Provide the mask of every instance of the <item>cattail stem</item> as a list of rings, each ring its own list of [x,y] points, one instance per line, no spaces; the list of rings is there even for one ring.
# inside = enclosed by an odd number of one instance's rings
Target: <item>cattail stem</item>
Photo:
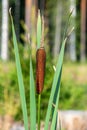
[[[44,16],[42,14],[42,34],[40,47],[44,47]]]
[[[41,98],[41,94],[38,94],[38,130],[40,130],[40,104]]]

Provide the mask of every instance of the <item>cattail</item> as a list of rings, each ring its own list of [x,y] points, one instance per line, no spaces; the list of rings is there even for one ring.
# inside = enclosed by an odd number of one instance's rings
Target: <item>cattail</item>
[[[39,95],[41,92],[42,92],[44,84],[44,81],[45,69],[46,55],[46,53],[44,47],[41,47],[37,50],[36,55],[36,90]]]

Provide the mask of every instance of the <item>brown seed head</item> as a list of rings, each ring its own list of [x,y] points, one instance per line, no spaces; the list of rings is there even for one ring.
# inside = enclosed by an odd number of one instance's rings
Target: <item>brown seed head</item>
[[[42,47],[38,49],[36,53],[36,90],[39,95],[41,92],[42,92],[44,84],[44,80],[45,70],[46,56],[46,53],[44,47]]]

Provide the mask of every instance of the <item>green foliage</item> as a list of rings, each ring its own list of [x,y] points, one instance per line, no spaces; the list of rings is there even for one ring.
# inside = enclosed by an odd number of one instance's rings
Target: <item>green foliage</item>
[[[0,114],[8,114],[14,116],[15,116],[18,111],[19,105],[20,107],[20,103],[19,94],[17,93],[18,91],[17,83],[16,74],[16,69],[14,64],[10,62],[11,63],[4,63],[0,62],[0,73],[1,71],[0,76],[0,91],[1,89],[0,98],[1,96],[0,101],[0,105],[1,109],[0,110]],[[14,108],[14,112],[13,110]]]
[[[61,86],[59,104],[59,109],[66,110],[68,109],[85,110],[87,109],[87,106],[85,105],[87,101],[87,93],[86,95],[87,89],[87,81],[86,76],[87,68],[86,64],[72,64],[66,63],[68,64],[64,64],[63,68]],[[11,114],[15,117],[16,120],[22,119],[22,115],[20,103],[19,96],[18,84],[17,79],[15,63],[14,62],[10,62],[4,63],[0,62],[0,90],[2,90],[0,93],[0,112],[1,114],[5,114],[7,111],[6,102],[8,103],[8,100],[4,98],[5,96],[5,91],[7,90],[10,92],[7,92],[8,97],[9,101],[12,101],[9,104]],[[54,72],[53,67],[52,67],[54,63],[52,61],[50,56],[47,57],[46,72],[45,83],[44,90],[43,90],[41,102],[43,102],[41,105],[41,119],[44,119],[44,115],[46,115],[46,109],[47,107],[50,94],[51,88]],[[29,115],[29,86],[29,74],[28,76],[29,68],[29,63],[30,62],[26,61],[30,59],[23,59],[21,65],[22,63],[24,81],[25,85],[25,90],[27,102],[28,112]],[[33,61],[34,75],[35,78],[35,61]],[[81,71],[81,70],[81,68],[84,68],[84,71]],[[15,101],[16,106],[12,104],[14,104]],[[80,79],[80,78],[82,78],[81,82]],[[81,72],[80,74],[79,72],[80,70]],[[15,99],[16,96],[16,101]],[[83,76],[82,74],[83,72]],[[26,78],[25,76],[26,74]],[[4,109],[5,107],[6,109]],[[14,108],[14,112],[13,110]]]
[[[87,90],[86,86],[87,82],[87,80],[85,78],[86,74],[85,71],[87,71],[86,69],[86,65],[82,64],[66,64],[63,66],[65,66],[64,68],[62,80],[61,85],[61,86],[60,102],[59,109],[67,110],[65,109],[74,109],[79,110],[77,109],[83,110],[87,109],[87,106],[85,105],[86,99],[86,93],[85,93]],[[63,100],[64,104],[62,102]],[[84,71],[84,75],[83,73]]]

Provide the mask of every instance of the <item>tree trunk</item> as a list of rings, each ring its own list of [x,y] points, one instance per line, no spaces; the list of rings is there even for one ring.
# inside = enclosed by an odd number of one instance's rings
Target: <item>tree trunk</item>
[[[2,30],[1,25],[2,20],[1,22],[2,16],[1,14],[0,17],[0,56],[1,54],[1,28]],[[1,11],[2,8],[2,5],[0,0],[0,12],[2,13],[2,9]]]
[[[81,61],[85,61],[86,59],[86,0],[81,0]]]
[[[25,22],[27,26],[29,31],[30,31],[31,23],[31,12],[32,0],[25,0]]]
[[[86,38],[87,36],[87,7],[86,9]],[[87,37],[86,39],[86,60],[87,58]],[[87,6],[87,0],[86,2],[86,8]]]
[[[1,41],[1,57],[3,60],[7,60],[8,56],[8,0],[2,0],[2,28]]]
[[[53,54],[55,58],[59,53],[60,49],[61,37],[61,30],[62,16],[62,2],[60,1],[58,1],[57,10],[56,23],[56,27],[55,40],[54,48],[53,49]]]
[[[81,44],[80,39],[81,39],[80,36],[81,29],[80,26],[81,28],[80,21],[80,15],[81,17],[80,13],[81,15],[81,10],[80,6],[81,0],[76,0],[76,24],[75,22],[76,26],[76,30],[75,28],[76,34],[76,57],[77,61],[80,61],[80,42]]]
[[[37,21],[38,11],[38,0],[34,0],[35,9],[36,19]]]

